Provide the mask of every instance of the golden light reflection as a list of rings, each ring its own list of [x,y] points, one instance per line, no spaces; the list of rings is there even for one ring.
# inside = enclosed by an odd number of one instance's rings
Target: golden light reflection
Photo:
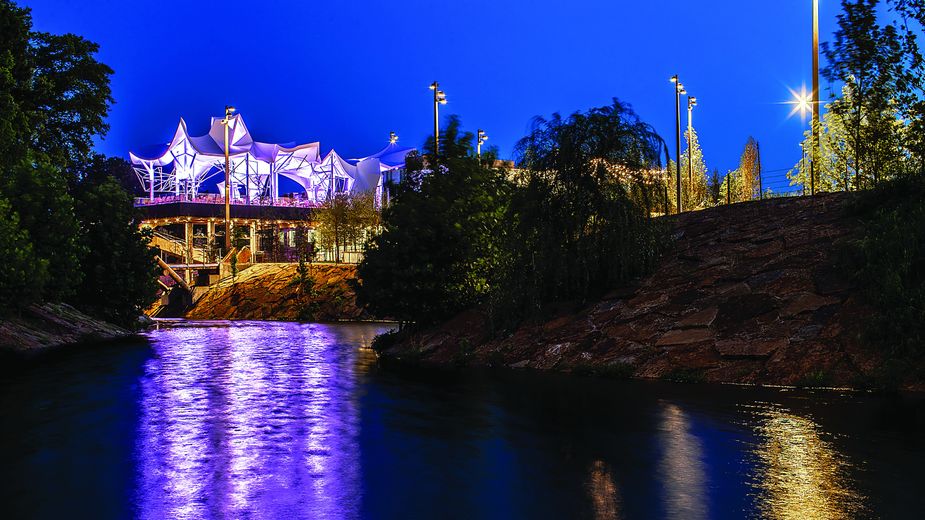
[[[619,495],[610,470],[605,462],[598,460],[592,463],[590,470],[590,476],[588,484],[588,490],[591,497],[594,513],[594,518],[600,520],[617,520],[621,518],[619,511]]]
[[[761,406],[756,413],[760,417],[758,431],[760,442],[756,450],[759,463],[756,478],[752,485],[758,490],[757,506],[762,518],[786,520],[844,519],[859,517],[863,511],[863,497],[853,489],[848,473],[850,465],[831,443],[821,438],[821,428],[812,421],[772,406]]]

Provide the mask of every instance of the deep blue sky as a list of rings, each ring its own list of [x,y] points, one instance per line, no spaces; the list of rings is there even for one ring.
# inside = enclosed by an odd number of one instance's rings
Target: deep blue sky
[[[428,84],[437,78],[450,99],[443,112],[459,114],[466,129],[484,128],[506,159],[534,115],[564,114],[606,104],[615,96],[629,103],[669,141],[673,150],[674,100],[669,77],[676,72],[700,104],[693,117],[709,168],[734,169],[749,134],[760,141],[764,167],[771,179],[800,159],[801,117],[788,118],[789,89],[810,83],[810,0],[742,1],[507,1],[373,1],[315,2],[175,1],[127,2],[106,0],[64,1],[28,0],[37,30],[78,33],[101,44],[99,58],[116,70],[111,82],[116,103],[109,118],[111,130],[97,148],[105,154],[127,156],[129,149],[168,140],[182,115],[194,133],[206,132],[209,116],[220,115],[226,102],[238,107],[256,138],[268,141],[320,141],[324,152],[332,147],[348,157],[370,154],[385,144],[389,130],[397,131],[403,144],[420,146],[433,126]],[[830,39],[839,7],[837,0],[821,0],[821,39]]]

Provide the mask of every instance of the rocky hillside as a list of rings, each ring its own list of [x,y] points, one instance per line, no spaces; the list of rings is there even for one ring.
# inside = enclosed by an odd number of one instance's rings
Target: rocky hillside
[[[865,380],[879,365],[878,355],[862,347],[858,339],[858,326],[868,313],[855,290],[835,265],[839,243],[852,235],[858,224],[845,212],[845,194],[827,194],[814,197],[776,199],[738,204],[672,217],[672,247],[655,272],[632,287],[621,288],[581,311],[562,314],[548,322],[524,326],[507,338],[487,338],[481,314],[469,311],[447,324],[410,338],[384,351],[384,355],[441,364],[500,365],[548,370],[579,370],[639,377],[724,382],[853,386]]]
[[[235,279],[228,278],[210,288],[187,312],[185,317],[191,319],[268,320],[298,320],[302,306],[292,283],[296,275],[297,265],[288,263],[253,264],[238,274]],[[312,319],[319,321],[370,319],[368,315],[356,306],[355,295],[349,281],[356,278],[356,270],[354,265],[313,264],[310,272],[316,283],[317,295],[313,300],[315,311]]]
[[[113,340],[130,336],[130,332],[119,327],[90,317],[65,304],[48,303],[39,305],[33,305],[14,315],[0,319],[0,354],[4,355],[27,356],[54,348],[83,343]]]

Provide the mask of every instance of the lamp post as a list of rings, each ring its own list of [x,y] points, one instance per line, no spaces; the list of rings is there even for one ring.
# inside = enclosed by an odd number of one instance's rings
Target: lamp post
[[[688,189],[690,194],[692,190],[692,108],[697,105],[697,101],[696,97],[690,96],[688,98],[688,143],[687,141],[688,149],[689,182]]]
[[[481,164],[480,158],[481,152],[481,147],[484,142],[488,140],[488,136],[483,130],[479,129],[477,132],[477,153],[478,163]]]
[[[221,121],[224,132],[224,148],[225,170],[225,191],[224,195],[225,209],[224,225],[225,231],[225,253],[230,252],[231,245],[230,222],[231,224],[230,213],[230,166],[229,143],[229,126],[232,120],[235,110],[234,106],[226,105],[225,110],[225,116]]]
[[[673,75],[669,80],[675,85],[676,103],[676,162],[676,182],[677,211],[679,214],[682,210],[681,193],[680,152],[681,131],[680,114],[680,96],[686,92],[677,75]]]
[[[398,136],[394,131],[390,131],[389,134],[389,144],[395,144],[398,140]]]
[[[435,81],[428,87],[433,91],[434,111],[434,152],[435,160],[439,150],[439,140],[438,107],[441,104],[446,104],[447,102],[445,92],[439,89],[439,83]]]
[[[811,173],[811,195],[815,195],[814,178],[814,174],[815,166],[818,162],[819,148],[819,75],[818,14],[818,0],[812,0],[812,7],[812,88],[812,145],[810,171]]]

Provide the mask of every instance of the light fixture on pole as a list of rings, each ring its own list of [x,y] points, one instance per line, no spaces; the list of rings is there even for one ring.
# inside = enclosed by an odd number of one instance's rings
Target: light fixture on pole
[[[394,131],[390,131],[389,134],[389,143],[391,144],[395,144],[398,140],[398,136]]]
[[[676,140],[676,183],[677,211],[679,214],[682,210],[681,193],[680,152],[681,131],[680,114],[680,96],[686,92],[677,75],[673,75],[669,80],[675,85],[676,103],[676,130],[675,134]]]
[[[818,0],[812,0],[812,7],[812,90],[812,145],[810,169],[811,195],[815,194],[814,176],[815,164],[818,164],[819,154],[819,110],[820,106],[819,89],[819,67],[818,4]]]
[[[428,87],[433,91],[434,111],[434,152],[435,160],[439,150],[439,142],[438,105],[447,103],[445,92],[439,89],[439,83],[435,81]]]
[[[697,98],[689,95],[688,100],[688,142],[687,141],[688,149],[689,183],[689,195],[692,191],[692,110],[694,106],[697,106]]]
[[[480,165],[481,146],[484,142],[488,140],[488,136],[483,130],[479,129],[477,132],[477,157]]]
[[[225,233],[225,254],[231,249],[231,232],[230,228],[231,224],[230,213],[230,166],[229,143],[229,129],[235,110],[234,106],[226,105],[225,110],[225,116],[221,121],[224,132],[225,185],[224,195],[225,211],[224,223]]]

